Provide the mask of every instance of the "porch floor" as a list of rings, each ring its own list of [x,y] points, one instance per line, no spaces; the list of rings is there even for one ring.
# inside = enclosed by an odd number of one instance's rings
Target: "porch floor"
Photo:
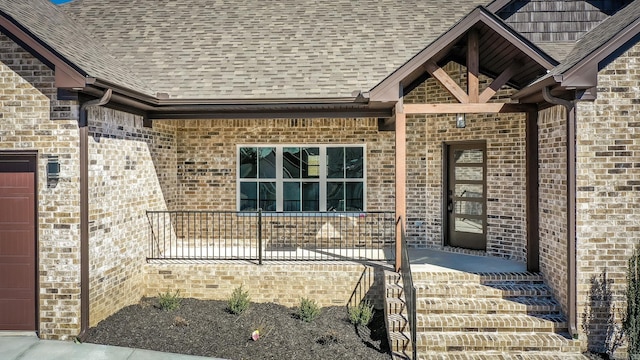
[[[481,256],[457,253],[433,249],[415,248],[409,248],[409,255],[411,266],[413,271],[452,272],[493,273],[511,273],[526,272],[526,264],[517,261],[487,256]]]

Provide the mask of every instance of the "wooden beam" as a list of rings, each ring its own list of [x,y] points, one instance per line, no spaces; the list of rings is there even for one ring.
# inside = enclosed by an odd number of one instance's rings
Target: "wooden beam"
[[[403,108],[403,99],[402,96],[396,104],[395,113],[395,209],[396,223],[395,270],[397,271],[409,264],[402,264],[402,231],[406,222],[406,115]]]
[[[467,86],[469,103],[479,103],[479,39],[478,32],[473,29],[468,32],[467,51]]]
[[[500,88],[508,82],[522,65],[521,63],[517,62],[512,62],[499,76],[495,78],[491,84],[480,94],[478,103],[485,103],[489,101],[497,92]]]
[[[445,89],[461,103],[469,103],[469,97],[461,87],[440,67],[436,63],[429,59],[424,65],[425,70],[441,84],[442,84]]]
[[[474,113],[517,113],[528,112],[536,109],[535,105],[529,104],[499,103],[469,104],[457,104],[454,103],[450,104],[404,104],[404,114],[454,114],[465,113],[469,114]]]

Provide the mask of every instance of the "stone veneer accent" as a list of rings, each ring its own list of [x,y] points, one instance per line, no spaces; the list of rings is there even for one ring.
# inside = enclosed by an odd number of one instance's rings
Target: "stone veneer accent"
[[[62,101],[57,99],[57,90],[54,86],[54,72],[41,62],[4,35],[0,35],[0,119],[0,150],[38,150],[38,156],[38,224],[39,316],[40,326],[39,333],[42,338],[53,339],[65,339],[78,335],[80,328],[80,281],[79,248],[79,164],[77,115],[79,106],[73,101]],[[55,183],[47,183],[46,174],[47,158],[50,154],[58,156],[61,170],[59,180]]]
[[[356,304],[363,300],[368,300],[378,309],[383,309],[384,293],[384,270],[391,270],[391,266],[379,265],[370,266],[354,263],[341,262],[335,263],[326,262],[320,263],[270,263],[263,265],[241,262],[224,262],[201,264],[171,263],[153,262],[145,266],[145,295],[152,297],[165,292],[179,290],[181,296],[202,299],[227,300],[235,288],[241,286],[250,293],[252,303],[272,302],[291,307],[298,306],[302,297],[313,299],[321,306],[343,306]]]
[[[176,139],[175,126],[170,122],[156,122],[152,129],[143,127],[142,118],[128,113],[102,108],[91,108],[89,112],[90,138],[89,144],[90,208],[90,326],[94,326],[100,321],[125,306],[138,302],[143,295],[143,271],[147,254],[150,230],[145,210],[166,210],[173,200],[176,181]]]
[[[640,238],[640,226],[638,220],[640,213],[640,134],[640,61],[640,45],[635,45],[600,71],[598,78],[598,99],[594,102],[581,102],[578,106],[577,137],[577,237],[578,315],[582,316],[586,307],[591,307],[596,320],[591,323],[591,336],[587,339],[590,347],[595,348],[601,345],[606,337],[608,313],[607,303],[619,310],[625,310],[625,299],[627,262]],[[606,275],[606,289],[611,292],[611,296],[603,298],[603,303],[591,302],[588,295],[595,285],[602,284],[602,275]],[[624,347],[618,352],[617,357],[624,358]],[[616,313],[616,322],[620,321],[620,315]]]
[[[444,142],[476,141],[486,141],[487,151],[487,255],[499,256],[523,261],[526,257],[525,170],[525,116],[521,114],[466,115],[467,127],[459,130],[455,125],[455,114],[451,115],[412,115],[407,117],[407,228],[408,240],[413,246],[442,247],[442,195],[443,189],[442,178],[443,164],[442,155]],[[450,103],[455,101],[435,79],[429,79],[405,97],[405,103]],[[444,67],[452,79],[461,79],[464,88],[466,81],[466,69],[453,62]],[[507,89],[503,89],[493,98],[503,101],[511,91]],[[487,87],[491,80],[483,76],[481,80],[481,88]]]

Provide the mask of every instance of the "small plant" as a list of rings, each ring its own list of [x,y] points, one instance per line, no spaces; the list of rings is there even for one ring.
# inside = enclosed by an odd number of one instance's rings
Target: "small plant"
[[[374,308],[368,301],[360,303],[358,306],[350,307],[348,310],[349,319],[352,324],[357,325],[365,326],[369,324],[373,318]]]
[[[636,359],[640,354],[640,253],[637,247],[628,262],[627,287],[626,295],[627,297],[627,303],[626,314],[623,323],[623,329],[627,339],[628,345],[628,354],[630,359]]]
[[[180,304],[182,300],[179,294],[179,289],[174,292],[167,290],[167,292],[158,294],[158,305],[160,309],[167,311],[171,311],[179,308]]]
[[[243,290],[242,285],[234,289],[228,301],[228,311],[234,314],[239,315],[243,313],[243,312],[247,310],[250,304],[250,299],[248,291]]]
[[[320,313],[320,309],[316,302],[313,300],[305,298],[301,298],[300,305],[298,309],[298,317],[302,320],[306,322],[311,322],[318,317]]]

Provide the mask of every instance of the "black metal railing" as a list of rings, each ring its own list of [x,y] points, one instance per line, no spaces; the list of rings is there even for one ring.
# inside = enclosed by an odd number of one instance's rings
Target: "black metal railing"
[[[260,263],[266,260],[392,260],[395,235],[394,212],[271,212],[253,211],[249,212],[217,211],[146,211],[150,229],[148,259],[199,260],[254,260]]]
[[[412,348],[412,359],[417,359],[417,304],[416,289],[413,281],[408,250],[405,230],[400,218],[401,226],[401,273],[403,285],[403,290],[407,312],[406,316],[409,323],[410,333]]]

